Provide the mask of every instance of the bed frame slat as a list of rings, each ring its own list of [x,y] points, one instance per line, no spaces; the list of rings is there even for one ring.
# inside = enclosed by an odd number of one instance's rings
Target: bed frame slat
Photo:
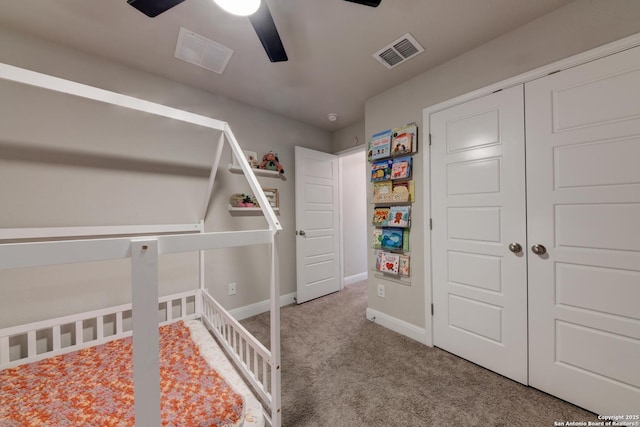
[[[52,351],[57,351],[61,349],[61,326],[59,325],[54,325],[52,329]]]
[[[10,359],[9,337],[7,336],[4,336],[0,337],[0,365],[4,365],[9,363]]]

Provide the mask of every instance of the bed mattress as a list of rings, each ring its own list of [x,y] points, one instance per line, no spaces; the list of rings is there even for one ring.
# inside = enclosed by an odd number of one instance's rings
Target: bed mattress
[[[134,426],[132,355],[132,339],[130,337],[25,365],[0,371],[0,426]],[[264,425],[261,406],[204,326],[198,320],[179,322],[160,327],[161,418],[163,426],[229,426],[260,427]]]

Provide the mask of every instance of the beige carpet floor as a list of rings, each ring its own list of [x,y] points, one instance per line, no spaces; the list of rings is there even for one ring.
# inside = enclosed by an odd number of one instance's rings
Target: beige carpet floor
[[[532,388],[522,385],[437,348],[429,348],[366,319],[367,293],[365,281],[345,287],[342,291],[303,304],[283,307],[281,311],[282,363],[282,401],[283,423],[284,427],[438,426],[554,426],[554,422],[583,421],[598,421],[594,414]],[[243,321],[244,325],[268,346],[269,313],[263,314]]]

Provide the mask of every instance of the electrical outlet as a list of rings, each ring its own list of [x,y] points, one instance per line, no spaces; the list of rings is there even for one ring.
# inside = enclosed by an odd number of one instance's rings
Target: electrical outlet
[[[377,293],[378,297],[385,298],[385,286],[382,284],[378,284],[377,287]]]
[[[235,295],[236,293],[236,283],[229,283],[228,286],[228,295]]]

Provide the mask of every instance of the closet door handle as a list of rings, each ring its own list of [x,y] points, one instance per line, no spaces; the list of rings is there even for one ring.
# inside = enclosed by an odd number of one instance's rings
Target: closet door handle
[[[544,255],[547,251],[545,247],[546,246],[536,244],[531,247],[532,252],[537,255]]]
[[[509,244],[509,250],[514,253],[520,253],[522,250],[522,246],[518,243],[514,243],[516,242]]]
[[[306,234],[307,233],[303,230],[299,230],[301,231],[298,231],[298,234],[302,236],[305,236]]]

